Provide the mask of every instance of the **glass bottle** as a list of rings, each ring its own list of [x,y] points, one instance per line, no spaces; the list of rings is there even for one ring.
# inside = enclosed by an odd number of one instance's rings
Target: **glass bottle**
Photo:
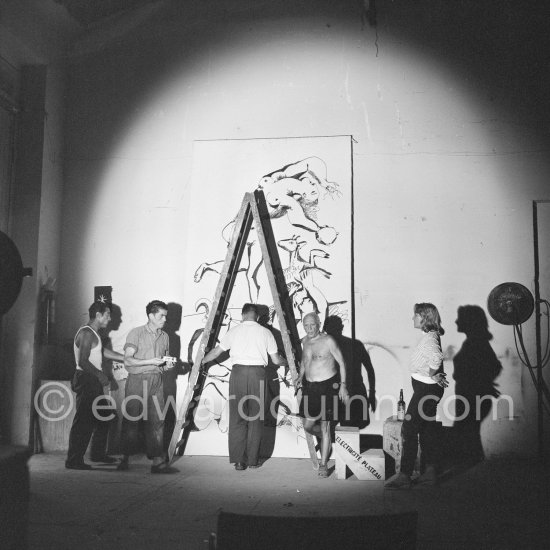
[[[401,389],[400,392],[399,400],[397,404],[397,420],[402,421],[404,420],[405,414],[405,402],[403,396],[403,389]]]

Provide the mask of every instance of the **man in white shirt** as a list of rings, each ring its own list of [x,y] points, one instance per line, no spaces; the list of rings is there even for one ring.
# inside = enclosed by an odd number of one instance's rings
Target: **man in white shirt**
[[[204,356],[203,365],[214,360],[228,350],[232,361],[232,368],[229,384],[229,423],[228,442],[230,463],[235,463],[235,470],[244,470],[248,467],[254,468],[258,467],[259,453],[265,413],[264,405],[265,387],[265,368],[270,357],[275,365],[285,365],[286,361],[278,352],[275,339],[270,331],[258,323],[258,309],[255,304],[247,303],[242,307],[242,320],[241,324],[229,330],[218,345]]]

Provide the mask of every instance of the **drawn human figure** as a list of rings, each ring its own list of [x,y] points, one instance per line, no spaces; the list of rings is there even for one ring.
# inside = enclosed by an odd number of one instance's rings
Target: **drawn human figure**
[[[322,226],[317,221],[318,202],[321,189],[334,198],[342,196],[337,183],[328,181],[326,176],[327,170],[325,162],[318,157],[310,157],[287,165],[262,177],[258,184],[258,188],[264,190],[271,218],[278,218],[286,215],[291,225],[315,232],[316,240],[321,244],[328,245],[333,243],[336,239],[338,234],[334,228],[328,225]]]
[[[318,243],[327,246],[332,244],[336,241],[338,233],[334,227],[327,225],[320,225],[317,220],[319,197],[322,190],[333,198],[342,196],[337,183],[328,181],[326,177],[326,165],[323,160],[317,157],[311,157],[285,166],[261,177],[257,187],[264,190],[270,218],[277,218],[286,216],[291,225],[309,232],[313,232]],[[257,242],[257,235],[253,225],[249,232],[246,248],[238,272],[244,272],[247,280],[250,300],[255,303],[258,299],[260,288],[257,278],[258,271],[263,262],[262,254]],[[193,280],[197,283],[201,281],[205,273],[212,272],[220,274],[224,263],[224,259],[211,262],[202,262],[195,271]],[[235,218],[222,229],[222,237],[229,246],[235,226]]]
[[[215,421],[224,434],[227,430],[228,417],[227,404],[227,389],[225,385],[229,380],[231,369],[223,363],[226,358],[219,358],[220,360],[213,364],[206,370],[201,370],[201,376],[205,377],[198,409],[193,418],[192,429],[201,430],[206,429],[211,422]],[[189,341],[187,355],[188,363],[192,365],[196,354],[196,349],[199,344],[212,307],[212,301],[206,298],[200,298],[195,304],[195,311],[202,314],[201,321],[203,326],[195,330]],[[225,310],[222,326],[223,334],[229,330],[234,323],[230,310]],[[219,336],[222,337],[222,331]]]
[[[323,250],[317,249],[310,250],[308,260],[301,255],[300,250],[308,243],[295,235],[291,238],[279,240],[276,245],[289,253],[288,266],[283,271],[289,294],[293,300],[293,305],[301,318],[308,313],[317,313],[322,324],[328,311],[328,302],[322,291],[316,286],[313,275],[317,273],[328,279],[332,273],[316,265],[316,257],[328,258],[329,254]]]
[[[196,356],[196,345],[200,340],[209,316],[212,306],[211,300],[207,298],[200,298],[195,304],[195,311],[198,313],[202,313],[201,321],[203,326],[195,330],[188,343],[187,356],[188,363],[192,365],[194,361],[194,357]],[[228,308],[224,313],[222,327],[226,327],[225,331],[229,330],[233,321],[232,318],[231,312]]]

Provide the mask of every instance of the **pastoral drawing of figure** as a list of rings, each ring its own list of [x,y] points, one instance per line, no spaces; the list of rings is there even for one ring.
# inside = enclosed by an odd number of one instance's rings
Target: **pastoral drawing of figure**
[[[322,291],[316,286],[313,274],[318,273],[326,278],[330,278],[330,272],[316,265],[316,257],[329,259],[329,253],[319,249],[311,249],[307,260],[301,255],[300,250],[308,243],[295,235],[289,239],[284,239],[277,242],[278,246],[289,253],[288,267],[284,268],[283,271],[289,294],[293,300],[293,304],[299,319],[308,313],[313,312],[318,313],[322,323],[327,315],[328,302]]]
[[[264,191],[270,217],[274,219],[286,216],[290,224],[296,229],[314,233],[316,241],[321,245],[328,246],[334,243],[339,235],[336,229],[329,225],[320,225],[318,221],[319,199],[322,192],[334,199],[342,196],[337,183],[328,181],[326,163],[318,157],[309,157],[297,162],[289,164],[260,178],[257,188]],[[238,272],[245,272],[250,300],[256,304],[260,290],[257,275],[263,261],[254,226],[249,232],[246,249]],[[211,262],[202,262],[194,272],[194,283],[199,283],[207,272],[222,273],[224,259]],[[234,219],[222,229],[222,237],[229,245],[235,225]]]
[[[224,360],[211,366],[207,371],[201,371],[201,375],[205,377],[204,385],[201,394],[199,405],[194,415],[194,424],[197,429],[203,430],[214,420],[222,432],[227,431],[228,419],[226,407],[228,390],[227,385],[231,369],[224,362]],[[212,307],[211,299],[201,298],[195,303],[195,311],[202,314],[202,327],[195,329],[188,343],[188,360],[192,365],[206,323]],[[222,326],[225,333],[229,330],[233,322],[230,309],[225,312]]]
[[[329,225],[321,226],[317,221],[317,217],[320,189],[333,198],[338,198],[342,195],[338,188],[338,183],[327,181],[327,170],[325,162],[318,157],[309,157],[303,160],[287,165],[280,169],[263,176],[258,184],[259,190],[263,188],[270,213],[270,217],[277,218],[287,215],[288,220],[293,226],[302,228],[315,233],[315,237],[320,244],[329,245],[335,241],[338,235],[335,229]]]

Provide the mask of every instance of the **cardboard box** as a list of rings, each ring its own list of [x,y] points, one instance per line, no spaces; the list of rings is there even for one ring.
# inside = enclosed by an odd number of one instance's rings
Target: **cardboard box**
[[[352,476],[360,480],[380,481],[385,479],[385,457],[382,449],[371,449],[364,453],[360,454],[360,440],[359,429],[354,427],[338,427],[335,432],[335,441],[334,446],[335,454],[335,471],[338,479],[347,479]]]

